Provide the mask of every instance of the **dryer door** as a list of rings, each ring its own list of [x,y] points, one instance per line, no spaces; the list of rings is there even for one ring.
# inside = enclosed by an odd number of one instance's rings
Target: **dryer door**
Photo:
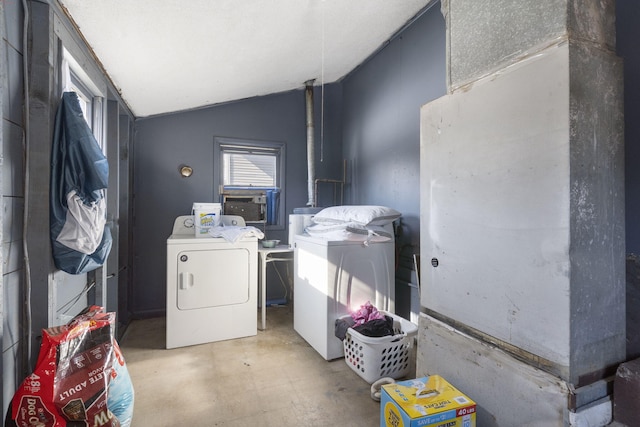
[[[179,310],[187,310],[246,303],[249,299],[250,286],[249,273],[249,250],[242,248],[226,248],[224,249],[190,250],[181,251],[177,258],[177,305]]]

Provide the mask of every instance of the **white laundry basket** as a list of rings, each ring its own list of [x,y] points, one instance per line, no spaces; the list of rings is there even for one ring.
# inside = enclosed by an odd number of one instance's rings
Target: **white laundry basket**
[[[371,337],[363,335],[351,328],[347,330],[343,343],[346,363],[360,376],[368,383],[372,383],[383,377],[400,378],[406,375],[409,371],[413,362],[412,351],[414,347],[414,341],[417,334],[417,326],[409,321],[392,313],[381,311],[385,315],[393,318],[395,335],[382,337]],[[340,318],[344,320],[351,315],[347,315]]]

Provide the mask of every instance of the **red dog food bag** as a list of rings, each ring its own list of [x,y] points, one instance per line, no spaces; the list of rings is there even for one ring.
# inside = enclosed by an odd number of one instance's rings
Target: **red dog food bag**
[[[20,386],[12,399],[10,413],[12,425],[20,427],[79,427],[83,426],[110,427],[121,427],[118,419],[112,414],[107,405],[107,395],[110,378],[114,375],[113,368],[115,359],[113,332],[115,313],[106,313],[102,307],[91,306],[72,320],[68,324],[43,330],[43,338],[37,363],[33,373],[26,378]]]

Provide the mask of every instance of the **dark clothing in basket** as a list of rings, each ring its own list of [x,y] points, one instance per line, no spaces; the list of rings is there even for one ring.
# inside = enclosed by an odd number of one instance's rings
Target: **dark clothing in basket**
[[[380,337],[394,335],[393,326],[393,319],[389,316],[385,315],[385,319],[376,319],[368,321],[355,327],[355,321],[350,317],[343,319],[337,319],[335,322],[335,336],[342,341],[345,339],[347,329],[351,328],[363,335],[371,337]]]

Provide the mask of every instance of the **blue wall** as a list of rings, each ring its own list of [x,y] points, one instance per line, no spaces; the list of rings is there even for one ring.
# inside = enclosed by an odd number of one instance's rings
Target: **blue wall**
[[[343,151],[350,167],[347,201],[353,204],[377,204],[390,206],[402,212],[404,243],[418,246],[419,242],[420,193],[419,188],[420,127],[419,122],[420,107],[446,93],[445,24],[438,5],[432,7],[377,54],[345,79],[343,84],[344,100]]]
[[[295,208],[305,206],[308,200],[307,190],[305,94],[303,89],[294,91],[250,99],[197,110],[137,120],[134,153],[134,278],[129,300],[132,313],[139,317],[160,315],[165,312],[166,292],[166,239],[171,233],[174,219],[178,216],[190,214],[193,202],[219,202],[214,197],[214,174],[219,172],[213,165],[214,136],[286,142],[286,194],[280,205],[287,215]],[[339,85],[325,86],[324,103],[324,161],[320,162],[320,143],[316,147],[316,177],[321,178],[341,178],[341,142],[339,133],[341,112],[340,102],[341,90]],[[317,87],[314,91],[316,121],[315,138],[320,141],[321,90]],[[193,166],[194,172],[190,178],[181,178],[177,168],[182,164]],[[278,230],[268,230],[268,237],[287,241],[286,229],[282,227]]]
[[[411,254],[419,254],[420,226],[420,107],[446,93],[445,25],[438,2],[377,54],[344,80],[344,103],[343,152],[350,169],[347,202],[353,204],[379,204],[393,207],[403,213],[397,233],[397,256],[396,313],[408,319],[415,318],[419,312],[419,296],[417,291],[406,284],[411,275],[405,266],[411,262]]]
[[[624,98],[625,120],[625,169],[626,253],[640,255],[640,184],[640,168],[637,164],[640,160],[640,122],[637,118],[640,114],[640,51],[638,23],[640,19],[640,4],[635,0],[617,0],[616,6],[617,22],[617,54],[624,59]]]

